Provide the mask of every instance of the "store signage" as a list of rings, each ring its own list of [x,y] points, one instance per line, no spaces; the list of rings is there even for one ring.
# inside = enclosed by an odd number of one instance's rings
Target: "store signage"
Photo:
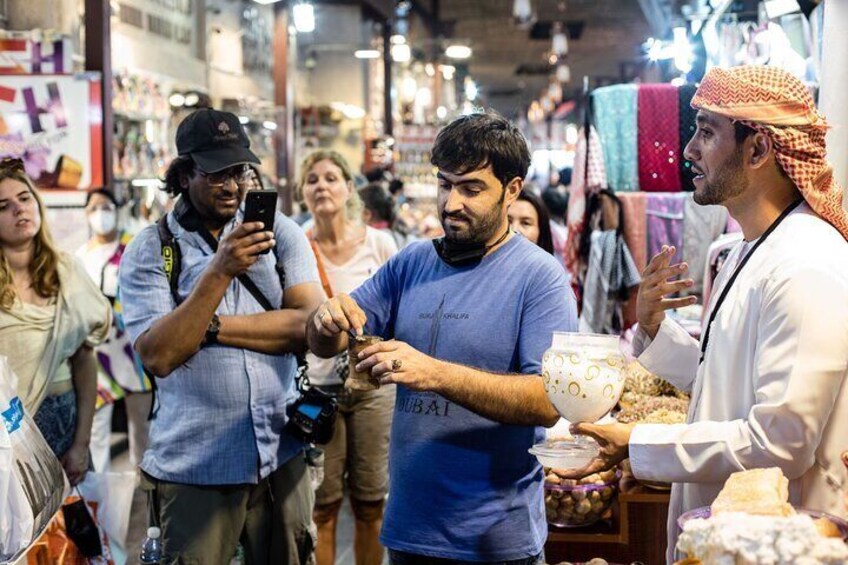
[[[60,38],[53,40],[36,40],[20,37],[0,38],[0,74],[59,74],[70,73],[72,69],[72,48],[69,38]]]
[[[103,186],[103,181],[101,87],[100,76],[96,72],[80,75],[14,75],[0,76],[0,157],[15,157],[24,159],[27,173],[41,188],[80,190]]]

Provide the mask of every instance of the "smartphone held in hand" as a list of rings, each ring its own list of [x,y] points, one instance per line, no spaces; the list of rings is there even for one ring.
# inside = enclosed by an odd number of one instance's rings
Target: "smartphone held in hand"
[[[271,190],[255,190],[247,192],[245,199],[245,207],[243,223],[256,222],[263,222],[265,231],[273,231],[278,195],[277,191]],[[266,254],[270,252],[269,248],[260,253]]]

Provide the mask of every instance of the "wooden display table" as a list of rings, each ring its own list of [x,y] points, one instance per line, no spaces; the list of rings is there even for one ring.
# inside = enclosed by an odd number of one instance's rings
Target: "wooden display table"
[[[555,564],[564,561],[587,561],[599,557],[615,563],[629,564],[637,561],[649,565],[661,565],[665,563],[665,551],[667,543],[666,527],[670,493],[662,491],[653,490],[640,485],[628,474],[621,481],[617,501],[613,506],[611,518],[583,528],[558,528],[550,525],[545,551],[547,563]]]

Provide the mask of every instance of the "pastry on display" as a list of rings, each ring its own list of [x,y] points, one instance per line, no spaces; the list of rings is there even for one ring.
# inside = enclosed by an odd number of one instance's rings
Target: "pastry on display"
[[[753,515],[776,516],[789,516],[795,513],[788,501],[789,497],[789,482],[780,469],[775,467],[764,469],[753,469],[732,474],[729,478],[711,506],[711,513],[714,517],[726,512],[739,512]]]
[[[691,511],[681,517],[682,532],[675,547],[688,557],[675,565],[843,565],[848,563],[848,547],[843,540],[848,533],[848,526],[837,518],[810,511],[796,510],[789,504],[788,480],[778,468],[748,470],[731,475],[711,507]]]
[[[693,564],[697,562],[707,565],[844,565],[848,562],[848,546],[839,538],[829,538],[821,536],[812,518],[804,513],[787,516],[769,516],[753,515],[736,512],[727,512],[708,519],[693,519],[686,523],[677,543],[677,549],[687,554]]]

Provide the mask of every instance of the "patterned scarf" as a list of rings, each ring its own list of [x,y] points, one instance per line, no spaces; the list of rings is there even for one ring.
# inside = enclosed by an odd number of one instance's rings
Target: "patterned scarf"
[[[825,137],[828,126],[823,117],[818,114],[813,100],[804,84],[789,73],[776,67],[758,66],[745,66],[728,69],[714,68],[707,73],[692,101],[692,106],[738,121],[770,137],[775,147],[776,159],[786,174],[790,177],[813,210],[848,239],[848,215],[842,206],[843,190],[833,178],[832,169],[826,158]]]
[[[638,140],[639,186],[642,191],[653,192],[675,192],[680,190],[679,162],[680,158],[679,150],[680,144],[679,134],[678,89],[672,84],[643,84],[638,91]]]

